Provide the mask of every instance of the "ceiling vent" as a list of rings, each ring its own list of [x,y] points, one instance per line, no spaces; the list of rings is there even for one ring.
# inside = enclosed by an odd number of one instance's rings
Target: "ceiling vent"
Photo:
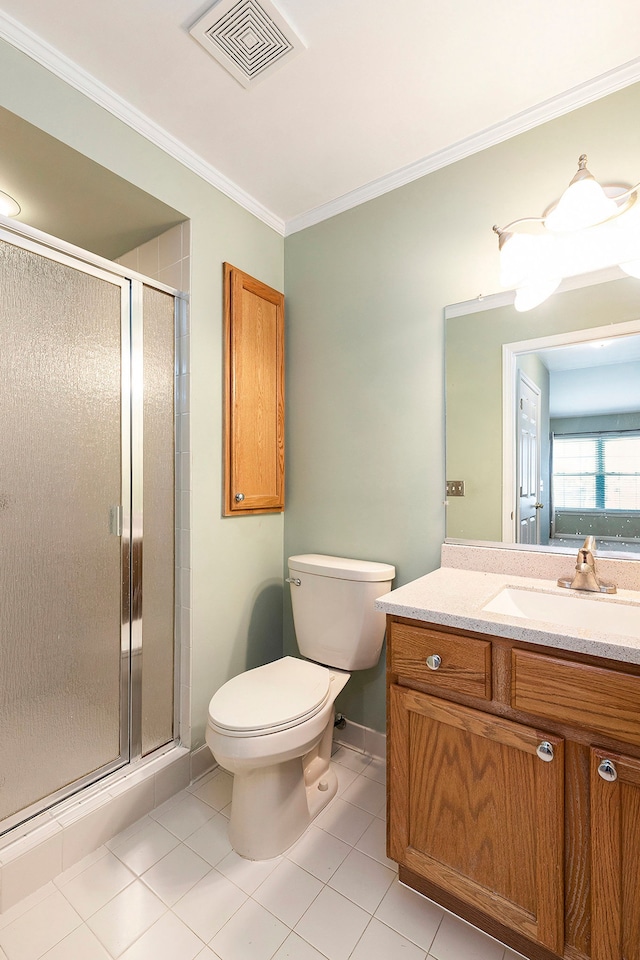
[[[195,23],[189,32],[228,72],[246,88],[253,86],[297,55],[305,46],[282,16],[268,0],[221,0]]]

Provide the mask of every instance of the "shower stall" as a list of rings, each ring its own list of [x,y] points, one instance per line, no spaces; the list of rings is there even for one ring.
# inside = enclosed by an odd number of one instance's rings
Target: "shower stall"
[[[24,232],[0,228],[0,416],[2,449],[0,463],[0,834],[5,832],[103,776],[174,741],[176,734],[176,652],[174,623],[175,387],[175,323],[184,304],[173,290],[136,276],[126,276],[121,268],[25,228]]]

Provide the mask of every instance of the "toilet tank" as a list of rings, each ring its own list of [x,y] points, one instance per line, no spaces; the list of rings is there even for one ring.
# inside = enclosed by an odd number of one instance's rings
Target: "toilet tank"
[[[385,613],[374,608],[375,599],[390,591],[396,568],[388,564],[313,554],[290,557],[288,562],[294,623],[299,650],[304,657],[324,665],[350,671],[369,668],[376,665],[379,659],[385,631]]]

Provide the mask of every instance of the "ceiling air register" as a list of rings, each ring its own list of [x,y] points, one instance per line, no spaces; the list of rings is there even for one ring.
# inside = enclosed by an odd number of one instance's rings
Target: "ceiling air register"
[[[276,8],[267,0],[220,0],[189,30],[190,34],[239,82],[246,88],[255,84],[296,56],[305,46]]]

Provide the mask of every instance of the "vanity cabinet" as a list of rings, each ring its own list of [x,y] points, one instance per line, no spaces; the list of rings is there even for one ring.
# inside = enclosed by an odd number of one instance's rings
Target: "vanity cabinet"
[[[400,879],[533,960],[640,960],[640,668],[390,616],[388,620],[388,855],[399,863]]]

